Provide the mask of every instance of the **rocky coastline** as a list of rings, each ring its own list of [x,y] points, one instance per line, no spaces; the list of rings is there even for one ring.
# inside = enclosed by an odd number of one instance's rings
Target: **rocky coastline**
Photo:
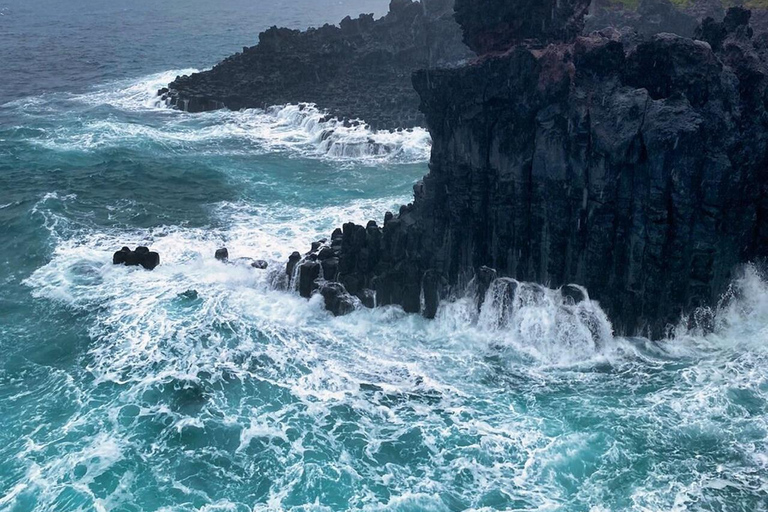
[[[434,143],[429,174],[414,187],[414,202],[386,215],[382,226],[372,221],[365,226],[346,224],[305,254],[293,253],[283,281],[306,297],[319,292],[333,314],[345,314],[359,305],[401,305],[405,311],[434,317],[440,300],[469,291],[481,305],[491,284],[504,277],[510,295],[522,281],[562,288],[564,300],[585,300],[582,285],[607,313],[617,333],[660,338],[686,313],[706,327],[706,308],[717,303],[741,265],[768,256],[768,97],[764,39],[753,37],[748,10],[733,7],[721,22],[709,19],[696,29],[696,40],[666,33],[644,39],[611,29],[578,37],[589,0],[551,0],[544,3],[458,0],[456,8],[467,41],[479,57],[458,68],[417,72],[413,80]],[[542,15],[552,23],[534,23]]]
[[[365,123],[375,130],[395,130],[426,126],[426,120],[419,107],[420,100],[411,84],[411,74],[422,69],[453,67],[474,57],[470,48],[483,54],[506,45],[510,33],[522,40],[544,39],[561,41],[610,27],[641,38],[661,33],[671,33],[692,38],[699,24],[708,17],[720,23],[724,18],[725,9],[723,0],[694,0],[683,5],[667,0],[639,0],[632,2],[601,0],[580,3],[580,8],[567,19],[561,17],[568,7],[544,16],[549,4],[533,2],[525,16],[514,16],[518,3],[499,6],[483,0],[471,3],[449,0],[392,0],[388,14],[380,19],[364,14],[355,19],[347,17],[337,26],[327,25],[302,31],[273,27],[259,35],[259,43],[227,58],[210,70],[178,78],[157,92],[166,105],[193,113],[221,109],[267,108],[287,104],[314,104],[330,118],[337,118],[347,123]],[[768,32],[768,10],[760,9],[753,12],[751,24],[756,34]],[[486,8],[502,9],[494,26],[481,26]],[[459,23],[468,28],[463,33]]]
[[[392,0],[388,14],[379,20],[368,14],[354,19],[347,17],[337,26],[328,25],[303,31],[273,27],[259,35],[259,44],[226,59],[209,71],[179,77],[158,93],[168,105],[190,112],[199,112],[220,109],[266,108],[276,105],[306,103],[314,104],[330,116],[349,121],[362,120],[373,129],[394,130],[424,126],[425,120],[419,108],[419,98],[411,85],[411,75],[416,70],[451,65],[471,57],[472,53],[462,44],[461,31],[453,17],[453,0]]]

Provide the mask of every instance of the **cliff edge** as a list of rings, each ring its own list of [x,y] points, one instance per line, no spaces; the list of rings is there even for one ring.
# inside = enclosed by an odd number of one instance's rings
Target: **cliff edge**
[[[499,12],[515,17],[508,4],[526,3],[487,0],[474,15],[480,20],[463,25],[466,41],[494,41],[471,45],[482,54],[474,62],[460,68],[416,73],[414,80],[433,140],[430,173],[416,186],[414,203],[401,207],[399,215],[386,214],[383,227],[372,221],[366,227],[348,224],[303,256],[295,253],[288,266],[286,279],[305,296],[321,292],[329,309],[340,315],[359,301],[369,305],[399,304],[407,311],[434,317],[440,300],[474,288],[481,304],[491,283],[503,276],[563,289],[564,296],[580,295],[569,283],[586,287],[592,299],[598,300],[619,333],[663,336],[667,327],[689,312],[705,325],[707,307],[714,305],[726,290],[740,264],[764,258],[768,252],[768,114],[767,74],[761,42],[752,40],[748,10],[731,8],[723,22],[707,20],[698,31],[699,41],[665,33],[625,47],[618,32],[609,30],[581,38],[567,31],[531,33],[510,19],[511,33],[499,39]],[[558,17],[568,23],[583,13],[584,2],[558,2]],[[458,1],[457,12],[470,7],[471,0]],[[535,11],[549,17],[553,11]]]

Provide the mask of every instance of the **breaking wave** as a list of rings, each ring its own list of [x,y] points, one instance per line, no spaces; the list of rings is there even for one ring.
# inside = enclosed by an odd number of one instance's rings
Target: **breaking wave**
[[[405,511],[427,510],[652,511],[761,511],[768,496],[768,284],[752,266],[735,281],[729,299],[713,312],[712,333],[682,327],[666,342],[618,337],[587,289],[556,290],[508,279],[495,280],[478,310],[475,289],[441,304],[433,322],[391,306],[332,318],[317,296],[308,301],[271,287],[271,272],[282,272],[286,258],[349,220],[362,224],[409,200],[409,188],[421,165],[398,177],[390,171],[423,146],[403,149],[415,134],[377,134],[395,140],[391,153],[371,154],[332,142],[334,136],[368,147],[370,133],[363,128],[334,124],[306,105],[258,111],[187,114],[159,106],[153,92],[176,73],[99,87],[87,94],[44,97],[5,105],[28,122],[0,138],[23,138],[13,153],[25,167],[14,176],[29,178],[25,157],[37,156],[36,193],[20,185],[14,196],[0,202],[0,215],[34,243],[29,257],[46,259],[23,273],[24,311],[16,310],[17,326],[2,326],[1,332],[26,339],[6,345],[8,364],[1,367],[0,511],[159,510],[165,512],[312,510]],[[161,266],[152,272],[110,264],[112,252],[124,245],[147,245],[161,254]],[[214,250],[227,245],[231,258],[266,259],[268,271],[215,261]],[[326,194],[316,175],[344,168],[343,189]]]
[[[178,75],[194,73],[194,68],[153,74],[137,80],[121,81],[99,86],[84,94],[37,97],[7,103],[3,107],[22,111],[31,116],[48,115],[56,111],[55,103],[64,102],[69,108],[66,118],[37,134],[31,139],[37,144],[57,151],[93,151],[119,147],[142,147],[153,146],[158,150],[183,151],[193,149],[209,154],[262,154],[268,152],[287,152],[297,157],[325,159],[335,161],[406,162],[427,162],[431,148],[431,138],[424,128],[394,131],[373,131],[364,122],[346,123],[330,117],[311,104],[275,106],[265,110],[253,109],[238,111],[221,110],[196,114],[185,113],[168,108],[156,93]],[[82,110],[81,116],[72,117],[72,108]]]
[[[36,208],[58,240],[52,260],[25,281],[36,297],[57,302],[88,314],[92,342],[84,359],[93,384],[72,390],[87,404],[110,388],[117,392],[111,399],[82,410],[62,429],[89,436],[87,444],[27,467],[27,484],[2,499],[14,504],[32,491],[46,504],[68,489],[98,489],[97,480],[107,473],[122,482],[114,492],[89,498],[106,510],[140,498],[132,493],[143,484],[209,504],[205,507],[171,508],[166,510],[301,510],[306,496],[340,496],[327,509],[390,510],[435,510],[556,509],[565,502],[572,511],[600,502],[595,510],[671,510],[706,509],[752,510],[768,490],[762,476],[768,468],[768,351],[764,343],[768,321],[768,285],[751,269],[734,284],[736,298],[718,312],[718,329],[712,334],[683,333],[666,343],[614,337],[599,306],[587,298],[575,304],[560,291],[500,278],[493,284],[479,313],[472,296],[444,303],[432,323],[394,307],[359,311],[338,320],[326,313],[317,297],[309,301],[270,288],[266,273],[215,261],[213,251],[225,241],[233,256],[265,257],[277,268],[289,252],[324,234],[340,219],[364,220],[397,199],[357,202],[345,208],[269,212],[242,204],[219,204],[214,211],[226,221],[220,230],[168,227],[147,231],[96,231],[54,219],[73,196],[46,195]],[[128,242],[149,244],[161,253],[164,264],[152,273],[110,265],[111,250]],[[24,456],[33,458],[63,434],[63,430],[25,440]],[[221,467],[215,474],[205,470],[211,489],[185,477],[189,467]],[[605,482],[629,480],[619,495],[607,494]],[[156,431],[152,451],[139,439]]]

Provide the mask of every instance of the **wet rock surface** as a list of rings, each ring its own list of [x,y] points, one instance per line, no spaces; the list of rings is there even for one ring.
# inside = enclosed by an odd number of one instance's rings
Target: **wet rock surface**
[[[211,70],[179,78],[158,93],[171,105],[190,112],[198,112],[226,108],[237,110],[245,108],[261,108],[292,103],[313,103],[333,117],[350,120],[362,119],[374,129],[396,129],[424,126],[424,116],[419,110],[419,98],[411,85],[411,74],[418,69],[448,65],[470,57],[472,53],[461,43],[461,32],[453,17],[452,2],[444,0],[425,0],[421,3],[408,0],[393,0],[388,15],[377,20],[371,15],[362,15],[356,19],[346,18],[337,26],[328,25],[303,31],[274,27],[260,34],[258,44],[226,59]]]
[[[768,121],[765,65],[762,40],[752,38],[743,11],[731,11],[728,23],[710,21],[710,32],[723,40],[716,44],[665,34],[626,44],[617,31],[604,31],[566,43],[515,46],[504,53],[489,54],[462,68],[417,73],[414,79],[434,142],[429,174],[414,187],[414,202],[385,217],[384,226],[347,224],[332,237],[333,260],[339,259],[335,279],[351,295],[375,289],[377,305],[398,304],[406,311],[434,316],[435,302],[458,290],[488,288],[499,279],[544,283],[555,288],[571,284],[585,287],[608,314],[619,334],[643,333],[658,338],[685,313],[716,303],[741,264],[768,256]],[[563,298],[576,304],[586,298],[580,287],[565,287]],[[319,275],[318,254],[308,256],[300,267],[310,266],[313,284]],[[314,293],[304,281],[302,295]]]
[[[140,266],[148,270],[153,270],[160,265],[160,257],[158,253],[153,251],[146,247],[141,246],[132,251],[129,247],[124,247],[120,250],[114,253],[113,258],[113,265]]]
[[[215,250],[215,259],[224,263],[246,266],[252,268],[260,270],[265,270],[269,267],[269,263],[264,260],[258,260],[248,257],[239,257],[231,260],[228,249],[226,247]]]

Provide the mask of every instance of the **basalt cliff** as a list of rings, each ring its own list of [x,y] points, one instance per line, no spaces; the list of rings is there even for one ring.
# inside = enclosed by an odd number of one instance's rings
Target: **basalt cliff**
[[[461,31],[453,17],[453,0],[392,0],[388,14],[379,20],[372,15],[362,15],[356,19],[348,17],[337,26],[328,25],[303,31],[274,27],[260,34],[258,44],[226,59],[211,70],[179,78],[158,92],[169,105],[191,112],[198,112],[226,108],[237,110],[245,108],[260,108],[292,103],[313,103],[333,117],[346,120],[362,119],[373,128],[390,130],[422,126],[426,123],[419,107],[419,98],[412,86],[411,75],[415,70],[457,63],[473,55],[462,43]]]
[[[428,175],[415,186],[414,202],[386,215],[382,226],[372,220],[367,226],[347,224],[304,254],[293,254],[283,279],[305,297],[321,293],[329,310],[341,315],[359,305],[401,305],[406,311],[434,317],[441,299],[474,290],[479,305],[494,282],[503,279],[508,294],[522,281],[560,288],[566,303],[585,299],[581,286],[605,309],[618,333],[663,336],[666,328],[686,314],[717,303],[741,264],[762,259],[768,251],[768,102],[765,40],[753,37],[749,11],[734,7],[721,22],[709,19],[697,28],[696,40],[663,33],[641,40],[610,30],[578,36],[590,0],[457,0],[456,13],[467,43],[479,55],[471,62],[459,68],[416,72],[413,79],[434,144]]]

